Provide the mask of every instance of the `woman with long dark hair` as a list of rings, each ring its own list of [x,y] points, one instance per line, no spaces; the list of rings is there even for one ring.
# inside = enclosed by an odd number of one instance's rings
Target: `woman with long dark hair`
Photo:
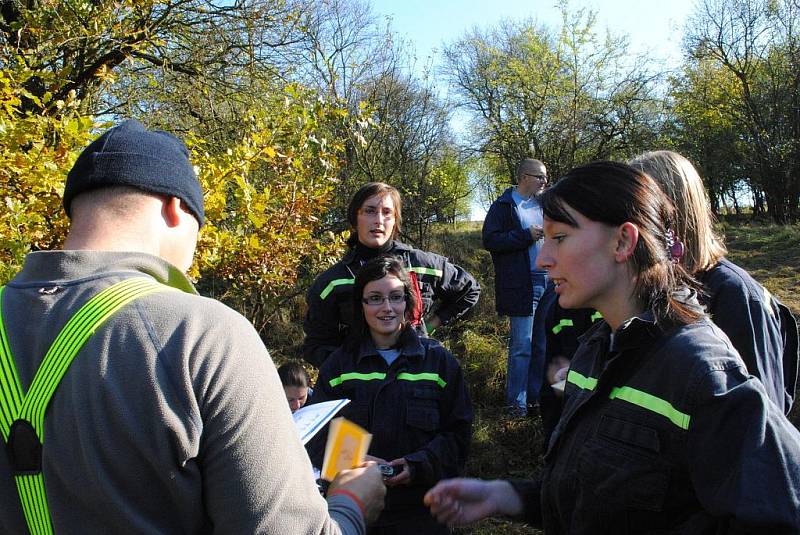
[[[373,182],[365,185],[354,195],[348,206],[347,217],[352,229],[348,242],[349,249],[342,259],[317,277],[307,293],[308,310],[303,326],[305,334],[302,350],[304,359],[318,368],[332,352],[344,342],[353,322],[352,293],[356,274],[364,263],[381,254],[389,253],[402,259],[405,269],[412,274],[414,290],[418,297],[418,304],[412,315],[411,321],[420,334],[430,333],[441,325],[446,325],[462,317],[477,303],[480,293],[480,285],[468,272],[437,254],[416,249],[398,241],[402,222],[402,204],[400,194],[396,188],[381,182]]]
[[[388,535],[410,533],[450,533],[445,525],[437,523],[422,502],[425,492],[440,479],[463,474],[470,440],[473,411],[460,365],[453,355],[433,339],[420,337],[408,321],[416,300],[411,279],[398,258],[385,254],[367,262],[357,273],[353,290],[354,322],[347,342],[327,359],[321,368],[315,390],[314,402],[346,398],[352,400],[340,414],[363,427],[373,435],[368,459],[393,467],[396,474],[384,480],[388,488],[385,510],[369,534]],[[319,447],[325,441],[322,436],[310,449],[317,465],[321,462]]]
[[[555,283],[560,305],[566,308],[590,307],[600,311],[605,319],[588,330],[573,358],[566,380],[564,409],[547,451],[542,479],[534,481],[487,481],[460,479],[441,482],[425,496],[435,516],[458,526],[494,514],[518,515],[545,528],[546,533],[796,533],[800,528],[800,434],[768,398],[761,382],[749,375],[742,361],[722,332],[707,318],[691,287],[691,280],[677,260],[681,253],[672,205],[649,176],[623,163],[597,162],[572,170],[542,196],[545,241],[537,261]]]

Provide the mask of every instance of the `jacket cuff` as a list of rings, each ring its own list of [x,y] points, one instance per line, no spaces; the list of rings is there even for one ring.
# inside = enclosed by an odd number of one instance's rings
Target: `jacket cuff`
[[[507,481],[519,495],[523,504],[524,511],[521,519],[534,526],[541,526],[542,522],[541,497],[541,492],[542,484],[541,480],[531,480],[511,479]]]
[[[413,484],[419,484],[434,483],[432,469],[426,453],[424,452],[415,452],[404,457],[408,464],[410,472],[410,482]]]
[[[328,510],[330,516],[340,527],[342,533],[362,535],[366,533],[366,527],[364,518],[361,510],[356,502],[349,497],[343,494],[335,494],[327,498]]]

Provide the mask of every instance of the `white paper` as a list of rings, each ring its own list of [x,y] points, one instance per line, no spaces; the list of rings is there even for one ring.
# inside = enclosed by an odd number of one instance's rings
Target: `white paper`
[[[314,404],[304,406],[293,413],[293,417],[296,428],[302,444],[304,445],[332,419],[344,406],[351,401],[348,399],[340,399]]]

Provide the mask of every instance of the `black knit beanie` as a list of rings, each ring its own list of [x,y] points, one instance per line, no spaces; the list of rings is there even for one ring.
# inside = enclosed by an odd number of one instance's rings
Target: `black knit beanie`
[[[204,223],[204,206],[202,190],[189,158],[188,150],[182,141],[171,134],[161,131],[147,131],[139,121],[130,119],[107,131],[91,143],[80,155],[68,175],[63,198],[63,205],[68,216],[71,216],[71,202],[78,194],[108,186],[128,186],[152,193],[177,197],[183,201],[202,227]]]

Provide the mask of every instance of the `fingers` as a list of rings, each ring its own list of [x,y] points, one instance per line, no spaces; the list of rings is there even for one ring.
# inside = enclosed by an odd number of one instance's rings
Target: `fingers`
[[[460,500],[454,499],[448,495],[434,495],[426,494],[424,501],[429,507],[432,515],[441,523],[451,526],[464,525],[463,506]]]

